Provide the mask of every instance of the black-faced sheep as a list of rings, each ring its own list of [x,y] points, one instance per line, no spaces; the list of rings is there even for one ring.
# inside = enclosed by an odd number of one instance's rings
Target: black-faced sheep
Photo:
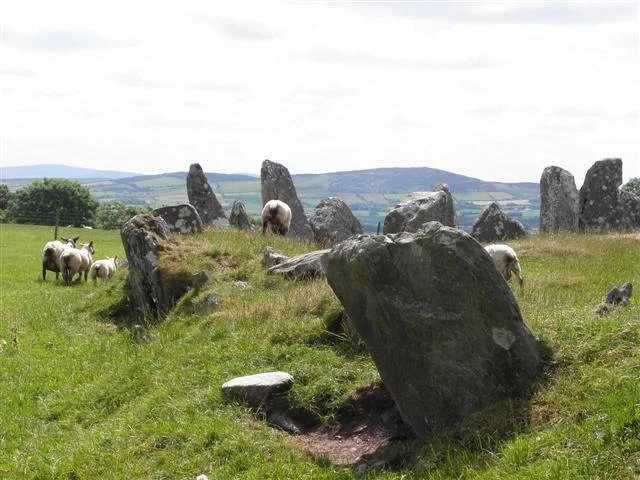
[[[291,224],[292,214],[290,207],[285,203],[279,200],[269,200],[264,206],[261,214],[263,225],[262,233],[265,234],[268,225],[271,232],[275,234],[286,235]]]
[[[95,285],[98,277],[105,281],[109,279],[113,275],[117,269],[118,265],[118,256],[102,260],[98,260],[93,263],[90,268],[90,276]]]
[[[512,272],[516,275],[519,281],[519,285],[522,292],[524,286],[524,282],[521,271],[521,267],[516,252],[510,246],[502,244],[493,244],[485,247],[486,250],[493,260],[497,268],[506,280],[510,280]]]
[[[42,276],[43,282],[46,281],[46,270],[51,271],[55,273],[57,281],[61,269],[60,258],[63,251],[67,248],[75,248],[77,242],[80,236],[73,238],[68,238],[60,237],[64,242],[64,243],[58,240],[51,241],[46,243],[43,249],[41,262],[42,264]]]
[[[82,279],[82,273],[84,273],[85,282],[87,281],[88,273],[92,263],[93,263],[92,256],[94,252],[93,241],[88,244],[84,244],[81,249],[71,248],[64,250],[60,256],[61,270],[66,285],[71,285],[72,278],[77,272]]]

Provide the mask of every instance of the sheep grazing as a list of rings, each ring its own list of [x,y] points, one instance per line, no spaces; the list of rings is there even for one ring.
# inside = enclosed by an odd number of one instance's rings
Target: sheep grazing
[[[285,203],[279,200],[269,200],[264,206],[261,214],[263,225],[262,233],[265,234],[268,225],[270,231],[275,234],[286,235],[291,224],[292,214],[290,207]]]
[[[90,276],[95,285],[97,282],[98,277],[105,281],[109,279],[115,272],[118,266],[118,257],[117,255],[114,257],[96,261],[91,265],[90,270]]]
[[[42,277],[44,283],[46,280],[46,270],[56,273],[56,280],[57,280],[61,271],[60,257],[63,251],[68,248],[75,248],[77,242],[80,236],[73,238],[68,238],[60,237],[64,242],[64,243],[58,240],[51,241],[46,243],[43,249],[41,262],[42,264]]]
[[[520,290],[522,291],[524,287],[524,282],[521,271],[519,260],[515,251],[510,246],[502,244],[494,244],[484,247],[493,260],[497,268],[506,280],[510,280],[512,272],[516,275],[519,281]]]
[[[75,274],[79,274],[81,280],[83,272],[84,274],[85,281],[87,281],[88,273],[92,263],[93,263],[92,256],[94,252],[93,241],[88,244],[84,244],[81,249],[71,248],[64,250],[60,256],[61,270],[66,285],[71,285],[72,278]]]

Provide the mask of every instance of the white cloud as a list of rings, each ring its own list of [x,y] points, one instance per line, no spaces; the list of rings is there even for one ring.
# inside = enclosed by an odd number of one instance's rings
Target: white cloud
[[[118,1],[106,3],[24,1],[3,3],[0,78],[0,131],[5,141],[5,165],[62,163],[154,173],[183,170],[196,160],[210,172],[258,171],[264,157],[284,163],[292,173],[331,171],[396,166],[429,166],[489,180],[537,181],[545,166],[555,164],[570,170],[580,185],[587,169],[601,157],[622,156],[625,177],[640,176],[639,112],[638,2],[463,2],[394,2],[350,3],[210,2],[189,0],[169,5]]]

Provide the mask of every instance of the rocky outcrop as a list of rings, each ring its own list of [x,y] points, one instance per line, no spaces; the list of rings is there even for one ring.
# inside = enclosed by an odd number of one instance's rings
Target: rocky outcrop
[[[251,231],[255,230],[255,226],[250,222],[248,214],[247,214],[245,205],[241,202],[237,201],[234,201],[229,217],[229,223],[231,227],[243,230]]]
[[[289,258],[271,267],[267,271],[268,274],[276,274],[281,275],[287,279],[303,280],[324,277],[324,272],[323,267],[321,262],[324,255],[326,255],[330,250],[326,249],[311,252],[294,257]]]
[[[519,221],[511,219],[504,213],[496,202],[492,202],[481,212],[472,229],[471,235],[480,242],[490,242],[521,238],[527,235],[523,225]]]
[[[183,234],[199,233],[203,230],[203,223],[197,211],[193,205],[187,203],[173,206],[161,207],[153,211],[154,216],[158,216],[163,218],[172,232]]]
[[[426,222],[433,221],[437,221],[447,226],[453,227],[457,227],[456,215],[452,197],[448,185],[442,184],[435,188],[435,192],[415,192],[409,195],[407,199],[394,207],[385,218],[383,230],[383,234],[405,232],[414,232],[421,228]]]
[[[344,306],[356,329],[371,354],[383,381],[399,409],[404,421],[419,437],[447,429],[474,412],[478,412],[508,398],[526,396],[539,370],[540,358],[536,341],[522,319],[516,300],[487,253],[478,242],[462,231],[431,222],[418,232],[383,236],[355,236],[337,245],[324,257],[323,264],[328,282]]]
[[[289,373],[283,372],[266,372],[232,379],[222,385],[222,392],[227,397],[245,402],[253,408],[257,408],[263,405],[272,395],[285,392],[291,389],[294,379]]]
[[[351,236],[363,233],[362,226],[346,203],[338,197],[329,197],[321,201],[315,208],[313,212],[309,217],[309,222],[314,235],[315,241],[321,245],[331,246],[342,241]]]
[[[291,208],[292,214],[292,219],[288,234],[293,235],[303,240],[309,241],[313,241],[313,233],[310,226],[302,205],[297,195],[296,190],[290,175],[288,169],[282,165],[268,160],[264,160],[261,169],[261,183],[262,203],[263,205],[270,200],[274,199],[283,201]]]
[[[611,158],[598,161],[588,170],[583,184],[580,190],[580,198],[579,229],[586,231],[601,231],[618,230],[626,228],[625,221],[625,213],[620,201],[619,188],[622,183],[622,160],[618,158]]]
[[[579,197],[574,178],[571,173],[557,166],[549,166],[544,169],[540,181],[540,194],[541,198],[540,215],[540,233],[574,233],[578,231]]]
[[[128,263],[130,290],[131,288],[130,299],[135,309],[144,317],[150,316],[156,319],[162,318],[167,315],[175,299],[167,291],[161,269],[158,268],[158,257],[168,244],[170,239],[170,230],[163,218],[146,215],[137,215],[124,224],[121,230],[121,237]]]
[[[223,227],[228,226],[228,222],[224,213],[222,206],[216,197],[199,163],[190,164],[189,172],[186,180],[187,186],[187,192],[189,201],[197,210],[204,225],[213,225],[219,227]]]

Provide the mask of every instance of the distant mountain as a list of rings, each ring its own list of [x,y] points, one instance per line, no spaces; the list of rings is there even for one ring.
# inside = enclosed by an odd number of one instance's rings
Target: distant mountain
[[[40,165],[18,166],[7,166],[0,168],[0,180],[19,179],[32,179],[53,178],[76,179],[116,179],[135,176],[139,174],[132,172],[92,169],[65,165],[57,164],[42,164]]]

